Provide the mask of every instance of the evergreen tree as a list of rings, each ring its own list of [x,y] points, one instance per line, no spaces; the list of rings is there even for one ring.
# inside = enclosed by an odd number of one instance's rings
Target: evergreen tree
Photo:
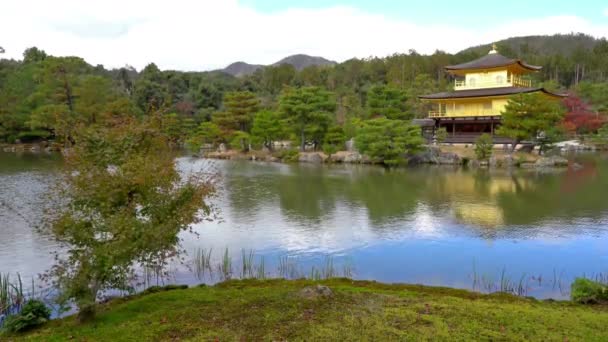
[[[379,160],[387,166],[394,166],[403,162],[406,154],[417,151],[423,143],[423,139],[421,133],[420,128],[402,120],[392,120],[384,118],[379,118],[362,122],[362,124],[355,138],[355,143],[358,149],[361,153],[369,155],[373,159]]]
[[[299,138],[301,151],[304,151],[307,141],[314,142],[318,137],[323,135],[331,121],[331,113],[335,108],[335,103],[331,93],[320,88],[316,87],[304,87],[300,88],[288,88],[284,90],[279,100],[279,107],[281,112]]]
[[[558,125],[563,119],[564,115],[564,111],[559,102],[540,94],[520,94],[512,96],[509,100],[501,116],[501,125],[497,132],[498,135],[504,136],[513,139],[513,151],[519,143],[525,140],[532,142],[536,142],[539,135]]]
[[[254,143],[260,143],[269,150],[273,150],[273,143],[285,135],[285,130],[283,126],[283,122],[281,121],[278,113],[271,111],[260,111],[255,116],[251,132]]]

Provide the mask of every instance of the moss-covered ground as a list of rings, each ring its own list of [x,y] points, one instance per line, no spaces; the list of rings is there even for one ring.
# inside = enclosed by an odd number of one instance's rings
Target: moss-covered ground
[[[473,340],[558,341],[608,341],[608,306],[587,306],[566,302],[548,302],[515,297],[503,294],[483,295],[461,290],[411,285],[392,285],[343,279],[320,281],[334,292],[332,297],[306,298],[300,294],[301,289],[318,283],[304,280],[250,280],[226,282],[215,286],[173,290],[115,300],[100,306],[96,321],[81,325],[77,324],[74,317],[53,321],[38,329],[23,335],[0,336],[0,340],[79,341],[313,341],[411,341],[432,340],[469,341]]]

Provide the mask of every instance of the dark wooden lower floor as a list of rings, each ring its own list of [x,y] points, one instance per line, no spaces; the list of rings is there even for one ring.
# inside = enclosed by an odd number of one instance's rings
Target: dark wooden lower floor
[[[434,141],[438,129],[444,128],[447,133],[447,138],[442,142],[447,143],[465,143],[463,144],[474,143],[483,134],[487,134],[491,135],[495,144],[508,144],[512,143],[512,139],[500,136],[495,133],[500,126],[500,117],[479,117],[477,118],[438,118],[430,120],[425,120],[426,124],[422,125],[423,131],[423,136],[430,142]]]

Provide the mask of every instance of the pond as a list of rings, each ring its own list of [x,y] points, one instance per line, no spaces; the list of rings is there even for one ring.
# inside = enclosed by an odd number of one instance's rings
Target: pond
[[[218,194],[212,201],[220,220],[196,224],[193,233],[182,233],[182,245],[187,252],[186,261],[172,266],[170,282],[187,283],[213,282],[223,279],[217,271],[225,260],[224,253],[232,260],[233,276],[238,276],[242,270],[242,254],[253,253],[253,261],[259,269],[263,259],[265,274],[272,276],[301,277],[318,274],[345,275],[358,279],[450,286],[488,292],[502,289],[542,298],[566,298],[569,294],[569,283],[577,276],[605,278],[608,266],[608,160],[601,156],[579,156],[567,170],[474,170],[440,167],[422,167],[388,170],[377,166],[288,164],[209,160],[184,157],[177,161],[183,172],[204,169],[219,175]],[[34,227],[45,205],[45,196],[61,163],[60,157],[54,155],[0,154],[0,210],[0,272],[18,273],[30,277],[47,270],[52,263],[51,253],[59,248],[52,240]],[[211,251],[212,272],[201,275],[193,258],[203,251]]]

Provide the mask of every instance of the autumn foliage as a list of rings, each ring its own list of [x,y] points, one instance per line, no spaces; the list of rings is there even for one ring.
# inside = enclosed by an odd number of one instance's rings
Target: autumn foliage
[[[562,123],[562,125],[566,131],[572,134],[584,134],[596,132],[601,127],[608,122],[607,118],[605,115],[596,112],[592,110],[590,105],[575,94],[571,94],[563,100],[563,103],[566,108],[566,114]]]

